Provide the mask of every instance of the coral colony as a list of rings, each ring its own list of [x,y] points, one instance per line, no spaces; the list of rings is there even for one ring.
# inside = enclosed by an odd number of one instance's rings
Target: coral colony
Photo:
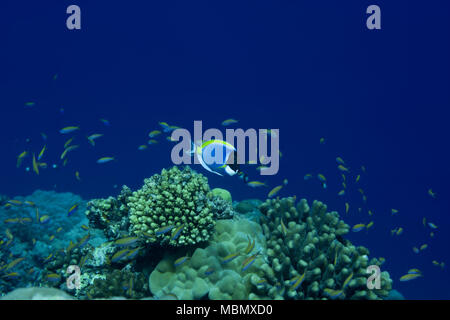
[[[264,202],[254,199],[233,202],[230,192],[224,189],[211,189],[205,176],[187,167],[175,166],[144,180],[143,186],[135,192],[124,185],[118,196],[92,200],[88,202],[73,194],[38,191],[27,197],[1,198],[3,206],[0,210],[1,217],[19,215],[19,220],[3,224],[0,231],[6,236],[0,248],[1,271],[0,288],[6,299],[25,298],[95,299],[99,298],[158,299],[386,299],[392,290],[392,281],[387,272],[382,272],[379,287],[369,291],[367,285],[367,267],[371,265],[379,266],[384,262],[369,256],[369,250],[362,246],[357,247],[344,238],[350,228],[336,212],[328,212],[325,204],[315,200],[310,207],[305,199],[298,200],[294,197],[268,199]],[[67,287],[67,270],[71,265],[81,267],[77,287]],[[30,224],[36,224],[36,228],[26,228]],[[24,252],[29,259],[20,258]]]

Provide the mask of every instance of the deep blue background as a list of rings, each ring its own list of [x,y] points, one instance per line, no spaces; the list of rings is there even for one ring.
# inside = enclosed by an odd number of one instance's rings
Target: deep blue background
[[[279,175],[262,179],[250,168],[252,179],[264,180],[274,187],[287,177],[290,183],[280,194],[321,200],[343,214],[344,202],[349,200],[352,210],[344,219],[350,224],[376,222],[371,230],[348,236],[355,244],[368,246],[372,255],[386,257],[385,268],[394,280],[394,286],[409,299],[449,299],[450,229],[448,128],[450,99],[449,44],[450,4],[446,1],[376,1],[382,11],[382,30],[370,31],[365,27],[366,9],[372,1],[234,1],[164,1],[147,4],[142,1],[18,1],[2,0],[0,6],[0,91],[1,123],[0,192],[9,196],[26,195],[39,188],[74,192],[86,198],[114,195],[119,191],[112,186],[126,184],[134,189],[140,187],[143,179],[170,165],[170,143],[161,138],[161,143],[141,152],[136,147],[146,142],[148,132],[157,128],[159,120],[191,129],[195,120],[202,120],[205,128],[218,127],[225,118],[237,118],[241,128],[279,128],[282,156]],[[25,149],[38,153],[44,144],[40,132],[48,134],[46,162],[57,163],[67,137],[57,132],[66,125],[80,125],[76,138],[82,147],[70,155],[67,167],[43,170],[39,176],[15,167],[17,155]],[[368,197],[368,205],[361,214],[355,208],[362,207],[357,185],[350,183],[345,199],[335,196],[340,189],[340,172],[336,169],[335,156],[342,156],[352,171],[352,181],[361,164],[368,168],[360,183]],[[212,187],[226,187],[236,200],[252,197],[265,198],[268,189],[250,189],[237,179],[216,177],[206,173]],[[65,28],[66,6],[78,4],[82,11],[82,31],[70,31]],[[402,283],[397,280],[413,266],[424,272],[424,278]],[[316,180],[303,181],[305,173],[327,175],[329,188],[324,191]],[[433,239],[421,221],[424,216],[440,226]],[[87,144],[84,135],[104,132],[94,148]],[[113,164],[97,165],[95,159],[110,155],[118,158]],[[406,229],[401,237],[390,237],[390,230],[398,225]],[[429,248],[417,256],[411,248],[428,242]],[[432,265],[431,260],[448,262],[444,270]],[[111,127],[104,127],[98,118],[109,118]],[[426,193],[429,187],[438,193],[436,200]],[[23,106],[28,100],[37,102],[31,109]],[[400,210],[397,216],[391,218],[391,207]],[[75,170],[80,172],[82,182],[75,180]],[[327,143],[319,145],[320,137],[325,137]],[[373,218],[367,215],[367,208],[374,212]]]

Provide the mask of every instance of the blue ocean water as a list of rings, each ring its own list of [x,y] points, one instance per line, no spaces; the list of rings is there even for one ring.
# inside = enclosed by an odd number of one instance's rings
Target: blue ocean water
[[[220,128],[223,120],[233,118],[239,121],[233,128],[280,129],[280,171],[274,176],[262,177],[250,166],[243,168],[251,178],[275,186],[289,180],[279,195],[323,201],[329,209],[338,211],[348,224],[375,222],[370,230],[348,235],[353,243],[368,247],[372,255],[387,259],[382,269],[389,271],[395,288],[408,299],[449,299],[450,255],[448,251],[450,221],[447,183],[450,179],[448,141],[450,71],[448,34],[450,5],[444,1],[377,1],[382,10],[382,30],[370,31],[365,25],[367,1],[317,1],[313,3],[261,1],[244,3],[240,2],[181,1],[142,3],[76,1],[82,11],[82,30],[70,31],[65,26],[67,1],[5,1],[0,4],[0,31],[2,42],[0,53],[0,89],[1,121],[0,193],[10,197],[31,195],[36,189],[75,193],[86,199],[115,196],[123,184],[133,189],[140,188],[144,179],[172,165],[170,154],[173,143],[159,137],[160,143],[139,152],[138,146],[146,143],[151,130],[160,129],[158,122],[164,121],[193,131],[193,120],[202,120],[204,128]],[[211,186],[229,189],[235,201],[251,198],[265,199],[270,189],[249,187],[237,178],[211,175],[197,165],[196,170],[206,175]],[[62,146],[71,135],[61,135],[58,130],[67,126],[80,126],[74,136],[80,140],[93,133],[104,133],[94,147],[86,143],[72,153],[66,166],[61,165]],[[17,156],[24,150],[40,151],[45,143],[47,168],[38,175],[24,169],[31,166],[29,157],[20,168],[16,168]],[[349,168],[346,196],[339,197],[342,179],[335,159],[340,156]],[[398,279],[411,268],[420,268],[424,277],[401,283]],[[438,226],[433,238],[421,222],[424,217]],[[315,178],[305,181],[304,174],[327,176],[326,190]],[[117,160],[100,166],[95,160],[111,155]],[[416,255],[411,248],[428,243],[428,248]],[[401,236],[391,236],[391,230],[397,227],[405,229]],[[358,188],[362,188],[368,199],[363,203]],[[444,268],[433,265],[432,260],[446,263]],[[350,212],[345,215],[345,201],[350,204]],[[430,187],[436,194],[436,199],[427,194]],[[109,119],[110,126],[103,125],[101,118]],[[355,182],[356,174],[361,174],[360,182]],[[36,103],[31,107],[24,104],[31,101]],[[392,207],[399,211],[392,216]]]

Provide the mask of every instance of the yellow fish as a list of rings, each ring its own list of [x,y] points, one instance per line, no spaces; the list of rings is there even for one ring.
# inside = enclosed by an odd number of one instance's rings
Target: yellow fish
[[[115,158],[113,157],[103,157],[97,160],[98,165],[99,164],[101,164],[109,162],[115,160]]]
[[[344,160],[340,157],[337,157],[336,159],[337,163],[341,165],[345,165],[345,164]]]
[[[138,150],[142,151],[146,149],[147,149],[147,145],[140,145],[138,148]]]
[[[34,202],[26,200],[27,201],[24,201],[25,204],[31,207],[35,207],[36,206]]]
[[[26,258],[20,257],[22,258],[18,258],[9,263],[4,270],[5,271],[6,271],[12,268],[25,259]]]
[[[43,156],[45,151],[46,151],[46,145],[44,145],[44,146],[40,152],[37,159],[39,161],[41,160]]]
[[[435,260],[432,261],[432,262],[435,266],[439,266],[443,269],[444,269],[445,263],[443,262],[440,263]]]
[[[342,287],[342,288],[346,288],[352,279],[353,277],[353,273],[351,273],[346,279],[343,284]]]
[[[433,192],[431,188],[428,190],[428,194],[433,198],[436,198],[436,193]]]
[[[39,167],[34,154],[33,155],[33,170],[38,176],[39,174]]]
[[[283,220],[282,218],[280,223],[281,227],[281,230],[284,236],[288,235],[287,234],[287,229],[283,221]]]
[[[247,236],[248,238],[248,242],[249,240],[247,247],[244,252],[246,253],[244,254],[249,254],[253,249],[255,246],[256,241],[253,239],[252,239],[248,236]]]
[[[157,130],[154,130],[152,131],[147,135],[151,138],[153,138],[161,134],[161,131]]]
[[[22,201],[13,199],[9,200],[8,199],[8,204],[11,205],[20,206],[22,205]]]
[[[17,162],[16,166],[17,168],[20,167],[21,164],[23,160],[27,155],[28,153],[27,151],[23,151],[17,158]]]
[[[65,134],[70,133],[74,131],[79,130],[80,128],[76,126],[70,126],[63,128],[59,131],[61,134]]]
[[[80,175],[78,171],[76,171],[75,174],[77,180],[80,181],[81,181]]]
[[[251,182],[247,182],[247,185],[254,188],[259,187],[266,187],[268,186],[264,183],[259,181],[249,181]]]
[[[281,190],[283,186],[281,185],[278,186],[273,188],[268,194],[268,198],[270,198],[274,196]]]
[[[73,140],[73,138],[71,138],[65,142],[64,147],[65,148],[66,148],[70,145]]]
[[[353,226],[352,229],[353,232],[358,232],[362,230],[366,227],[364,224],[357,224]]]
[[[409,273],[405,275],[400,278],[400,281],[405,282],[403,281],[408,281],[416,279],[422,276],[421,274],[417,273]]]
[[[14,238],[10,230],[8,229],[6,229],[5,232],[5,234],[9,240],[12,240]]]
[[[223,121],[222,124],[224,126],[228,126],[228,125],[237,123],[238,121],[234,119],[227,119]]]
[[[68,152],[72,151],[73,150],[78,148],[80,146],[76,145],[71,145],[73,146],[68,146],[63,152],[60,157],[61,160],[64,159]]]
[[[345,203],[345,212],[348,213],[349,211],[349,204],[347,203]]]

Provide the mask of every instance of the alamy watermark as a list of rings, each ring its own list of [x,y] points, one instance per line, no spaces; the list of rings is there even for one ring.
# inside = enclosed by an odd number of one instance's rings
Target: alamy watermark
[[[366,27],[370,30],[381,30],[381,8],[377,5],[369,5],[366,10],[366,14],[370,14],[369,15],[366,20]],[[71,5],[67,7],[66,12],[69,15],[66,20],[66,25],[67,29],[72,30],[81,30],[81,8],[77,5]]]
[[[380,289],[381,287],[381,270],[379,266],[377,265],[371,265],[367,267],[366,272],[366,273],[371,275],[367,278],[367,288],[370,290],[376,289]]]
[[[68,265],[66,272],[68,276],[66,280],[66,285],[69,290],[73,290],[74,289],[79,290],[81,287],[80,279],[81,275],[81,271],[79,266],[75,265],[70,265],[69,267]]]
[[[198,157],[192,156],[193,145],[199,147],[205,142],[213,140],[225,141],[235,148],[237,157],[234,161],[238,164],[245,164],[247,158],[250,163],[259,163],[265,166],[264,170],[260,170],[260,175],[276,175],[279,169],[279,160],[280,156],[279,147],[279,129],[257,129],[250,128],[245,131],[242,129],[226,129],[225,136],[225,140],[221,130],[215,128],[211,128],[203,132],[202,121],[194,121],[194,131],[193,140],[189,130],[181,128],[174,130],[171,136],[171,141],[178,142],[173,148],[171,154],[171,159],[173,163],[177,165],[184,164],[192,164],[192,158],[195,164],[200,164]],[[210,150],[211,153],[203,157],[206,164],[223,164],[224,158],[224,152],[223,148],[215,148]],[[270,155],[268,151],[270,139]]]

